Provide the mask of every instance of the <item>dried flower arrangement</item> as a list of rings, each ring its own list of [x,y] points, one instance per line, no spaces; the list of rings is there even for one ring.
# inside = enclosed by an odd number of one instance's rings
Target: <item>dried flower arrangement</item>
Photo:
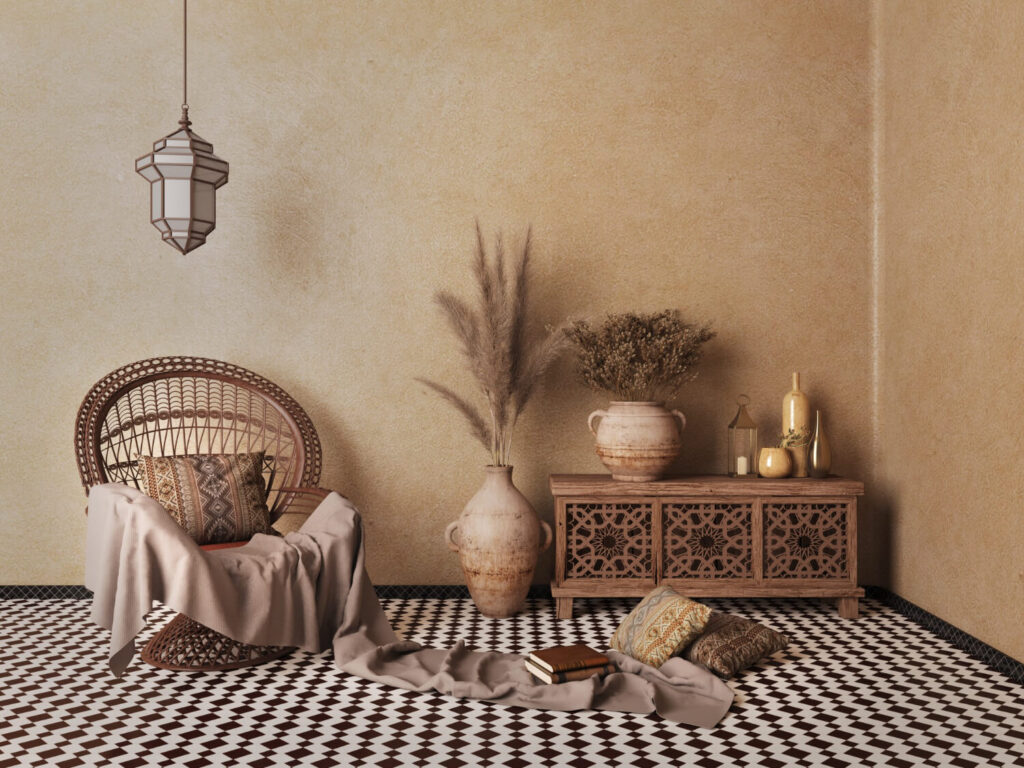
[[[617,399],[625,401],[664,401],[672,398],[683,385],[696,377],[695,367],[701,358],[703,345],[715,336],[708,323],[699,325],[683,322],[677,310],[665,310],[660,312],[644,314],[631,313],[611,314],[596,329],[584,320],[573,322],[565,332],[576,346],[578,357],[577,369],[582,380],[592,388],[612,392]]]
[[[486,399],[489,418],[485,418],[481,410],[446,386],[423,378],[416,379],[434,390],[450,403],[467,419],[472,433],[490,452],[492,466],[509,466],[512,434],[517,421],[546,371],[567,345],[563,331],[550,329],[544,334],[528,338],[527,319],[531,233],[529,229],[519,258],[512,268],[511,276],[507,274],[505,247],[501,233],[496,235],[494,260],[488,259],[481,229],[476,223],[477,246],[473,264],[473,271],[479,293],[477,308],[444,289],[435,294],[435,300],[456,335],[468,365]]]

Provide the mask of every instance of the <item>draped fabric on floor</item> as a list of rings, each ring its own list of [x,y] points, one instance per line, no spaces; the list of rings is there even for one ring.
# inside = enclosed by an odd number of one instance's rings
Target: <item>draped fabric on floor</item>
[[[364,535],[358,511],[344,498],[332,492],[297,532],[281,537],[258,535],[245,547],[208,552],[201,550],[154,500],[122,484],[105,484],[90,491],[85,584],[93,592],[92,619],[111,633],[109,666],[115,675],[123,675],[135,652],[134,640],[155,600],[235,640],[256,645],[296,646],[315,653],[332,647],[336,665],[349,674],[409,690],[436,691],[453,696],[490,700],[503,705],[560,710],[597,709],[658,714],[670,720],[711,728],[724,716],[732,701],[731,689],[709,672],[676,656],[657,670],[613,651],[606,651],[620,671],[609,676],[555,685],[536,685],[524,666],[522,655],[472,650],[460,642],[450,649],[427,648],[397,638],[381,608],[365,568]]]

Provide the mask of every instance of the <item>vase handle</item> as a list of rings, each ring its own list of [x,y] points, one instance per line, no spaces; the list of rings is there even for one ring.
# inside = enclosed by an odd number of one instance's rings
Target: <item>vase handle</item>
[[[459,521],[455,520],[448,524],[445,530],[444,536],[448,547],[451,551],[459,552],[459,546],[454,540],[453,536],[458,525]]]
[[[681,411],[677,410],[672,410],[671,414],[679,420],[680,424],[680,434],[684,431],[686,427],[686,417]]]
[[[543,520],[539,520],[544,536],[543,541],[539,548],[538,553],[543,552],[550,546],[552,539],[552,530],[549,524]]]
[[[602,418],[607,416],[607,411],[603,410],[596,410],[592,412],[588,418],[588,427],[592,433],[596,436],[596,431],[594,426],[594,422],[595,418]]]

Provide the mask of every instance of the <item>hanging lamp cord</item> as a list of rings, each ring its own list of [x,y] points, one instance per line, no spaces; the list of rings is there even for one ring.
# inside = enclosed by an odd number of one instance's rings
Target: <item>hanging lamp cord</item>
[[[179,123],[183,128],[187,128],[191,123],[188,117],[187,88],[187,0],[183,0],[183,92],[182,115]]]

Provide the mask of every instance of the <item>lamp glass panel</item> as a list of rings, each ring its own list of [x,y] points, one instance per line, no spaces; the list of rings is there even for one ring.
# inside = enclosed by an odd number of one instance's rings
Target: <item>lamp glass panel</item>
[[[157,168],[151,163],[138,168],[138,173],[144,177],[148,182],[153,182],[161,178],[161,176]]]
[[[174,179],[188,179],[192,175],[193,167],[192,163],[170,163],[163,159],[159,164],[159,168],[165,178]]]
[[[193,188],[193,199],[192,218],[207,221],[213,221],[215,214],[215,194],[213,185],[202,183],[194,183]]]
[[[163,184],[159,183],[150,184],[151,190],[151,219],[155,220],[163,217]]]
[[[192,210],[191,197],[191,190],[192,182],[188,179],[166,179],[163,183],[165,200],[164,213],[165,217],[187,219],[191,217]]]
[[[226,175],[223,171],[216,169],[211,169],[202,165],[196,165],[195,172],[195,179],[211,184],[216,184]]]

